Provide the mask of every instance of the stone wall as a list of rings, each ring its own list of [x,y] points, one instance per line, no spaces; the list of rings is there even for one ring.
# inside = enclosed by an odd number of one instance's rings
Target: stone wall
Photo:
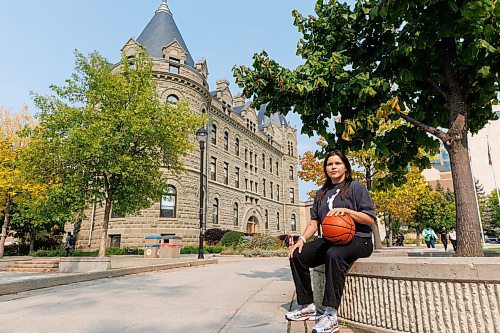
[[[338,315],[350,324],[374,332],[397,332],[432,333],[436,332],[471,333],[491,333],[500,332],[500,260],[496,258],[424,258],[384,257],[374,257],[357,261],[350,270]],[[324,265],[313,270],[313,283],[315,291],[315,299],[319,308],[324,308],[320,303],[322,299],[324,287]]]

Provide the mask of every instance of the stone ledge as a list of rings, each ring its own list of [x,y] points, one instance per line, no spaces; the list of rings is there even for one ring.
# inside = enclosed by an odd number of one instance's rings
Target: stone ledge
[[[6,283],[1,285],[0,296],[3,295],[14,294],[27,291],[75,283],[122,276],[127,275],[180,268],[189,267],[193,267],[201,265],[214,264],[218,263],[217,259],[212,258],[210,259],[205,259],[174,263],[156,265],[152,265],[141,267],[135,267],[104,271],[87,273],[79,273],[66,276],[50,277],[36,280],[32,279]]]

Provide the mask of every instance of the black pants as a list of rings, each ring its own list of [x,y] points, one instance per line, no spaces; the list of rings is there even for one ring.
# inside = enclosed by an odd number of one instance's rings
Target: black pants
[[[441,241],[444,247],[445,251],[447,251],[447,247],[448,243],[446,238],[441,238]]]
[[[456,253],[457,247],[457,240],[450,240],[451,243],[453,247],[453,249]]]
[[[369,257],[373,251],[373,246],[371,238],[354,237],[351,243],[346,245],[335,245],[322,238],[318,238],[317,240],[304,244],[301,254],[296,250],[290,262],[293,277],[297,295],[297,304],[302,305],[309,304],[314,302],[309,269],[320,265],[325,264],[325,285],[324,296],[322,304],[328,306],[338,309],[343,292],[346,276],[349,269],[357,259],[362,258]]]

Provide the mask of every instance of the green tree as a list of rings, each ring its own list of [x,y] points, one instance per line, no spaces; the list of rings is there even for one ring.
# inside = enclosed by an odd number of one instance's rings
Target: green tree
[[[111,207],[123,214],[132,213],[149,206],[160,198],[166,189],[164,171],[180,172],[183,167],[180,158],[194,148],[192,137],[197,129],[203,125],[204,117],[191,112],[186,101],[175,104],[160,102],[150,60],[144,51],[129,59],[123,55],[120,63],[111,67],[106,59],[95,52],[86,57],[76,52],[76,71],[63,87],[51,86],[56,96],[35,96],[34,100],[40,110],[39,125],[32,134],[33,145],[27,155],[35,172],[42,178],[58,179],[88,206],[95,202],[104,206],[104,219],[100,235],[99,256],[104,257]]]
[[[482,256],[477,209],[472,191],[474,187],[468,157],[467,133],[479,131],[494,115],[491,111],[491,104],[498,86],[498,70],[500,66],[498,17],[500,6],[497,0],[411,0],[358,0],[353,8],[334,0],[318,0],[315,9],[317,15],[305,17],[294,11],[295,24],[303,35],[298,44],[297,54],[305,59],[305,63],[292,71],[271,60],[265,52],[254,55],[253,69],[242,66],[233,70],[245,96],[253,98],[255,104],[269,103],[268,111],[286,113],[292,108],[301,115],[304,133],[311,134],[315,132],[326,138],[328,144],[355,150],[373,142],[376,153],[394,176],[404,173],[409,162],[416,157],[419,146],[431,153],[439,144],[427,134],[431,134],[443,143],[450,156],[457,210],[458,256]],[[407,124],[386,132],[384,136],[376,136],[380,120],[395,121],[402,118]],[[339,116],[343,120],[335,124],[335,133],[329,133],[332,118]],[[420,166],[428,166],[429,160],[423,157],[419,162]]]
[[[500,207],[497,192],[495,189],[487,196],[486,201],[486,206],[491,218],[488,222],[490,222],[486,224],[485,222],[485,230],[488,230],[490,234],[495,234],[495,228],[500,228]]]

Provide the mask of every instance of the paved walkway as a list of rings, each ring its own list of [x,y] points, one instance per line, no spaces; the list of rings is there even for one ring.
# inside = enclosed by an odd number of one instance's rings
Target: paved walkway
[[[248,259],[240,257],[219,257],[219,264],[132,275],[123,277],[85,282],[21,293],[13,295],[0,296],[0,332],[84,332],[88,333],[121,332],[232,332],[278,333],[291,332],[307,332],[312,330],[312,323],[289,323],[284,319],[294,295],[290,271],[287,258],[270,258]],[[0,273],[0,283],[6,280],[5,273]],[[340,333],[352,333],[347,329],[342,329]],[[24,274],[24,279],[36,276]],[[37,277],[51,276],[55,274],[44,274]]]

